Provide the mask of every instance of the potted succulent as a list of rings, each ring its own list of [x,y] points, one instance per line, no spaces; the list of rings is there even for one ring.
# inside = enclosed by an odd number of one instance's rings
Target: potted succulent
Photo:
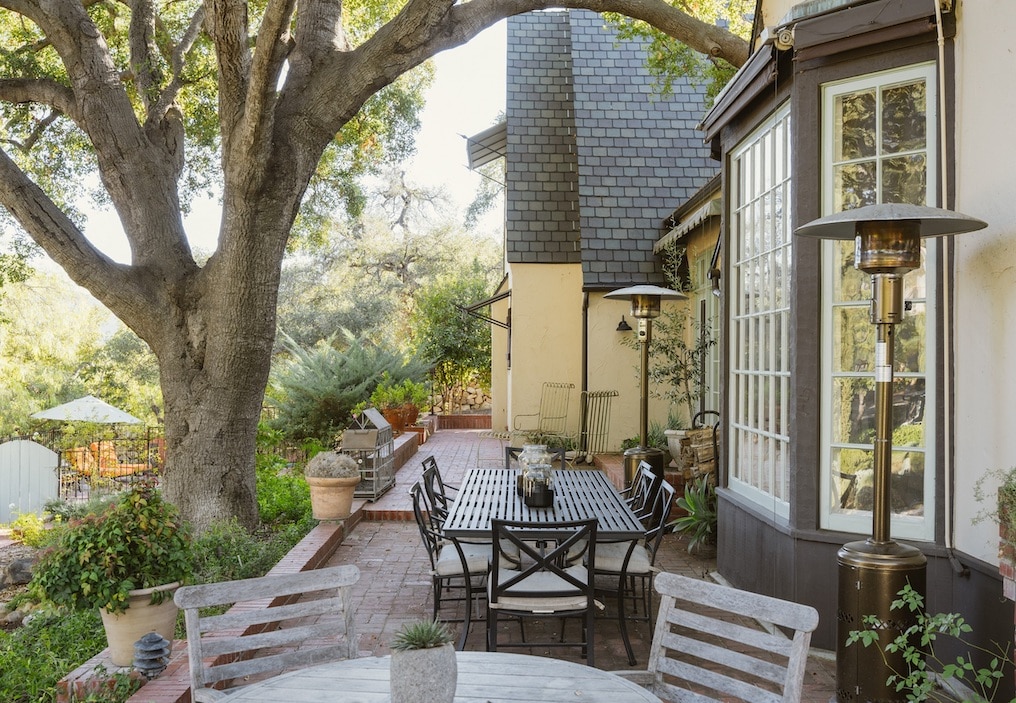
[[[33,574],[32,586],[53,604],[76,609],[98,608],[101,613],[113,664],[124,667],[132,663],[135,642],[146,633],[154,631],[172,641],[178,611],[172,599],[174,590],[192,574],[191,536],[187,525],[183,523],[175,506],[165,501],[159,491],[149,483],[139,483],[124,493],[104,510],[72,521],[60,529],[55,543],[42,554]]]
[[[321,451],[308,461],[303,472],[310,488],[313,518],[320,520],[345,520],[350,516],[355,488],[361,479],[360,467],[357,461],[350,455],[334,451]]]
[[[682,533],[689,537],[687,551],[704,556],[715,550],[717,531],[717,509],[715,489],[710,475],[701,475],[685,484],[684,494],[675,501],[677,508],[684,512],[668,524],[677,532]]]
[[[391,644],[392,654],[390,674],[391,703],[452,703],[455,696],[457,676],[457,664],[452,635],[445,625],[439,622],[423,620],[407,624],[396,635]]]

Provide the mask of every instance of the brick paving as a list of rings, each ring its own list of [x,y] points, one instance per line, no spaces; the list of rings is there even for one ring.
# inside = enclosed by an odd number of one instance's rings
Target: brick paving
[[[388,654],[390,640],[404,623],[431,616],[432,602],[429,564],[412,516],[408,490],[419,476],[422,459],[433,454],[447,483],[458,484],[467,468],[479,465],[503,465],[503,443],[479,431],[443,430],[435,433],[397,474],[396,486],[374,503],[362,505],[363,519],[337,549],[328,564],[354,563],[361,569],[361,578],[354,591],[361,656]],[[595,666],[607,670],[629,669],[616,618],[616,603],[606,600],[607,609],[596,623]],[[684,541],[676,535],[666,535],[655,565],[662,570],[705,579],[715,571],[715,560],[689,555]],[[830,653],[814,651],[808,666],[803,702],[824,703],[832,699],[835,688],[835,664]],[[628,629],[638,662],[635,668],[644,667],[652,636],[652,622],[631,622]],[[513,650],[582,662],[578,648],[534,648]],[[485,622],[474,621],[465,648],[478,651],[485,648]],[[502,624],[498,640],[517,641],[519,635],[517,623]],[[602,466],[616,482],[623,481],[619,458]],[[527,638],[538,639],[542,633],[527,622]],[[446,607],[441,615],[461,617],[462,612]],[[575,638],[578,625],[572,621],[565,636]],[[556,635],[557,621],[547,622]]]

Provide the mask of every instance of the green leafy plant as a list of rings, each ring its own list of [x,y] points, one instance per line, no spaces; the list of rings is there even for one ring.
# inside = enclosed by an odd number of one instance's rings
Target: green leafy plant
[[[927,614],[924,609],[924,597],[907,583],[890,606],[890,610],[906,611],[915,615],[915,621],[880,650],[884,661],[889,665],[889,654],[901,654],[907,671],[893,671],[887,679],[887,685],[894,686],[897,692],[905,693],[908,701],[937,701],[950,702],[958,700],[982,702],[992,701],[1004,673],[1002,668],[1009,658],[1009,647],[995,644],[992,650],[972,644],[966,637],[973,630],[958,613]],[[862,618],[864,629],[849,632],[847,645],[879,646],[880,636],[887,626],[877,616],[867,615]],[[940,637],[949,637],[967,649],[966,653],[957,656],[954,660],[944,661],[936,654],[935,647]],[[979,653],[988,660],[987,666],[975,666],[971,652]],[[957,681],[972,692],[973,698],[958,689]]]
[[[684,494],[677,499],[675,505],[685,513],[668,523],[675,531],[689,536],[688,551],[693,552],[705,545],[715,541],[717,525],[717,508],[715,490],[710,475],[704,475],[693,479],[685,484]]]
[[[660,449],[668,451],[668,441],[665,433],[665,429],[659,422],[653,421],[649,424],[646,440],[648,447]],[[640,446],[640,437],[636,436],[623,440],[622,445],[622,451],[632,448]]]
[[[399,651],[432,648],[441,646],[454,641],[454,637],[445,624],[432,620],[421,620],[406,624],[399,631],[392,640],[391,649]]]
[[[977,500],[987,505],[977,515],[974,522],[978,522],[988,519],[997,524],[1016,540],[1016,466],[1006,470],[990,470],[977,479],[974,486],[974,494]]]
[[[45,525],[42,518],[35,513],[19,513],[10,526],[12,537],[24,544],[31,547],[40,547],[45,543],[46,533]]]
[[[177,581],[185,582],[192,573],[190,528],[181,520],[176,507],[164,500],[157,488],[147,483],[141,483],[124,492],[104,513],[88,515],[59,528],[60,532],[54,545],[43,552],[33,576],[32,587],[37,588],[53,603],[76,609],[103,608],[112,613],[121,613],[128,607],[130,590],[150,588]],[[172,595],[157,590],[153,595],[153,603],[157,603]]]

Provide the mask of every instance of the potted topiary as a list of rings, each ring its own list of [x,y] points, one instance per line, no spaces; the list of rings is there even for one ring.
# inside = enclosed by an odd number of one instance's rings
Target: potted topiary
[[[390,675],[391,703],[452,703],[455,696],[457,676],[457,664],[452,635],[443,623],[425,620],[407,624],[396,635],[391,644],[392,653]]]
[[[407,378],[402,384],[405,397],[405,402],[403,407],[405,418],[405,422],[407,426],[412,426],[416,424],[421,410],[425,405],[429,396],[426,386]]]
[[[396,383],[388,372],[386,371],[372,393],[370,398],[371,402],[382,414],[392,427],[394,434],[398,435],[404,431],[406,423],[406,413],[404,407],[406,403],[406,391],[402,383]]]
[[[313,518],[320,520],[344,520],[350,517],[355,488],[361,479],[360,467],[357,461],[350,455],[334,451],[322,451],[310,459],[303,470],[310,489]]]
[[[192,575],[191,533],[174,506],[163,499],[161,494],[151,483],[140,483],[131,488],[100,513],[73,520],[60,530],[54,545],[43,552],[33,574],[32,587],[55,605],[77,609],[98,608],[101,613],[113,665],[128,666],[132,662],[135,642],[148,632],[155,631],[168,640],[173,640],[177,611],[172,596],[176,588]]]

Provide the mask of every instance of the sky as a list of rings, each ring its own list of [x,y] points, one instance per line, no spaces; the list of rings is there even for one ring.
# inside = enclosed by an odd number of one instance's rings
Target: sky
[[[464,136],[471,136],[491,126],[505,107],[505,85],[506,29],[503,21],[479,35],[466,45],[435,56],[436,71],[435,80],[427,95],[426,105],[421,115],[421,128],[417,138],[417,154],[407,167],[411,180],[421,185],[443,186],[460,210],[468,205],[479,186],[480,176],[468,170]],[[85,208],[89,218],[85,230],[89,239],[106,254],[122,263],[129,263],[129,249],[120,223],[113,211],[98,212]],[[214,248],[221,211],[215,201],[201,200],[194,205],[184,222],[193,247],[210,253]]]

